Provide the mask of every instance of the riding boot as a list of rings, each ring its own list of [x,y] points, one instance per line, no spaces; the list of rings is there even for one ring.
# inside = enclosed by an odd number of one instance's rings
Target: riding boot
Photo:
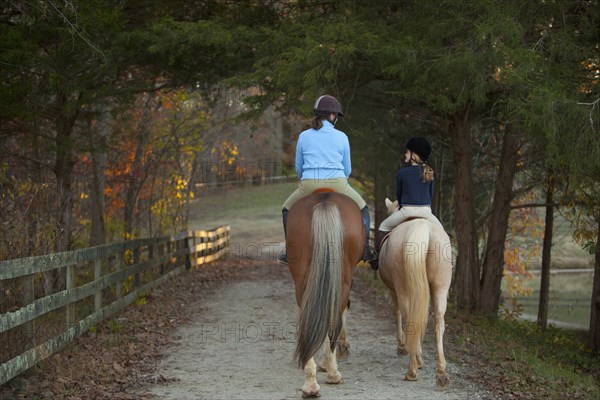
[[[365,249],[363,257],[363,261],[369,262],[376,258],[377,256],[374,250],[370,244],[370,217],[367,204],[361,211],[363,222],[365,230],[365,236],[366,240]]]
[[[381,245],[384,238],[388,232],[377,230],[375,234],[375,243],[376,257],[372,260],[368,262],[373,270],[378,270],[379,266],[378,263],[379,259],[379,255],[381,251]]]
[[[287,264],[288,262],[287,258],[287,254],[285,245],[279,253],[277,259],[281,264]],[[282,217],[284,233],[284,238],[286,238],[287,234],[287,223],[288,209],[284,208],[282,210]]]

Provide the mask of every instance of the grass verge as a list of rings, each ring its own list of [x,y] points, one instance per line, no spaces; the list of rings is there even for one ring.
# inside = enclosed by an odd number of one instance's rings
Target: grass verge
[[[199,192],[196,196],[196,201],[192,206],[190,212],[190,223],[205,224],[215,220],[234,217],[253,217],[257,215],[270,215],[279,222],[283,203],[287,198],[298,186],[297,182],[262,185],[250,185],[231,187],[222,187]]]

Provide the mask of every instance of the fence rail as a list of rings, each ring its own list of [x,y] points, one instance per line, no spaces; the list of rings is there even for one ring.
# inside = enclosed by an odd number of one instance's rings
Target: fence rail
[[[230,226],[224,226],[208,231],[185,231],[176,235],[133,240],[67,252],[0,262],[0,350],[0,386],[59,350],[96,324],[120,311],[150,289],[159,285],[173,276],[200,265],[219,259],[225,255],[230,241]],[[56,292],[39,295],[41,280],[51,273],[63,283],[63,289]],[[6,298],[8,292],[19,294],[18,305]],[[46,324],[52,329],[40,329],[42,324]],[[94,304],[81,304],[92,299]]]
[[[591,299],[575,298],[561,298],[557,299],[549,299],[549,307],[559,307],[578,308],[582,308],[589,309],[590,307]],[[515,300],[519,303],[526,305],[532,305],[536,306],[539,305],[539,298],[531,297],[516,297],[514,298],[509,298],[509,300]]]

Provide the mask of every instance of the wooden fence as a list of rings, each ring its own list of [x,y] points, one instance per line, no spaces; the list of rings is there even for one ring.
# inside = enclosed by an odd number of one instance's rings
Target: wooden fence
[[[134,240],[61,253],[0,262],[0,347],[0,386],[4,383],[58,351],[86,331],[103,320],[114,315],[152,288],[161,284],[173,276],[199,265],[213,261],[225,256],[229,245],[229,226],[225,226],[209,231],[194,231],[182,232],[176,235]],[[50,277],[56,279],[64,289],[49,294],[44,292],[41,282]]]

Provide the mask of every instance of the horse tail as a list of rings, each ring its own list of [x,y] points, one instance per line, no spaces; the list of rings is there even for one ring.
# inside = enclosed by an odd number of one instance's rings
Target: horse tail
[[[342,287],[343,244],[344,228],[337,205],[328,201],[322,201],[313,206],[312,227],[312,257],[308,278],[305,283],[299,316],[297,331],[297,343],[294,359],[299,367],[303,368],[319,349],[328,334],[331,339],[332,351],[341,330],[340,307]]]
[[[427,277],[426,264],[426,260],[430,237],[430,229],[425,220],[416,220],[408,224],[408,229],[407,238],[404,244],[404,263],[406,281],[405,282],[406,297],[408,298],[408,313],[406,320],[407,349],[410,354],[415,354],[420,345],[425,333],[427,323],[430,299],[430,290]]]

